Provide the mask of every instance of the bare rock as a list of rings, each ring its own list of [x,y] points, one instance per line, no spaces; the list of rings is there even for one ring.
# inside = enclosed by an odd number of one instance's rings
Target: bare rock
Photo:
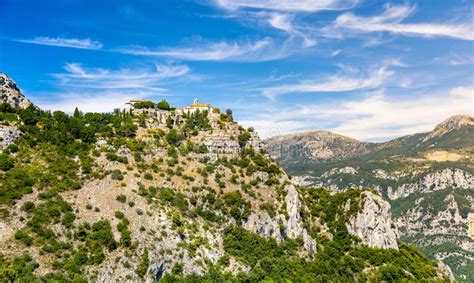
[[[26,108],[32,104],[21,92],[18,87],[16,83],[9,77],[5,73],[0,73],[0,103],[6,103],[10,104],[14,108]]]
[[[394,249],[398,250],[398,246],[397,242],[398,232],[392,222],[390,214],[390,204],[381,197],[371,192],[365,191],[361,200],[362,208],[346,225],[348,232],[360,238],[362,242],[370,247],[374,247],[386,249]]]

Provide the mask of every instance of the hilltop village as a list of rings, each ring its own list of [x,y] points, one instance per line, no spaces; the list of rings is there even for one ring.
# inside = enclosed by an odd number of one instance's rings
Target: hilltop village
[[[196,132],[197,140],[207,147],[207,150],[211,153],[217,154],[222,153],[226,154],[231,153],[240,153],[241,145],[248,147],[252,147],[256,150],[262,150],[263,146],[258,135],[251,128],[242,135],[241,134],[243,128],[233,121],[231,110],[227,110],[226,113],[222,113],[219,108],[215,108],[210,104],[203,104],[196,98],[193,103],[187,106],[174,108],[170,106],[166,100],[156,103],[146,100],[131,100],[125,103],[131,107],[131,112],[136,116],[141,116],[145,126],[149,129],[171,129],[179,127],[185,123],[187,118],[193,115],[197,117],[201,116],[207,118],[209,124],[203,126],[212,130],[211,132],[199,133]]]

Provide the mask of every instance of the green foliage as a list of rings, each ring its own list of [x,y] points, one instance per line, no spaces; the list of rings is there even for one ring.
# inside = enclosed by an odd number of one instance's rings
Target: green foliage
[[[456,202],[460,210],[461,215],[463,218],[467,218],[469,212],[471,212],[471,202],[468,200],[474,198],[474,190],[467,190],[451,189],[439,190],[427,193],[414,193],[405,198],[401,198],[391,201],[392,213],[395,217],[398,217],[405,214],[410,209],[412,209],[415,205],[421,213],[437,215],[441,211],[447,210],[450,202],[447,198],[448,195],[453,195]]]
[[[251,209],[250,203],[244,199],[239,191],[234,191],[224,194],[223,200],[224,200],[225,207],[223,208],[225,212],[231,216],[237,221],[246,221],[251,212],[250,207]]]
[[[248,141],[250,140],[251,136],[249,132],[246,131],[242,133],[238,136],[238,141],[241,148],[245,147]]]
[[[168,143],[172,145],[178,145],[181,140],[183,140],[183,136],[176,130],[175,129],[171,129],[166,135],[165,138]]]
[[[184,129],[184,130],[190,132],[197,135],[197,131],[204,130],[210,130],[211,128],[209,121],[207,117],[209,112],[205,111],[197,111],[187,116],[186,117]]]
[[[14,167],[14,163],[7,154],[3,153],[0,153],[0,170],[7,171]]]
[[[170,104],[165,100],[161,100],[163,101],[158,102],[156,105],[158,109],[166,110],[170,110]]]
[[[154,108],[155,104],[151,101],[140,101],[133,103],[133,107],[137,109],[147,109]],[[168,106],[169,108],[169,105]]]
[[[263,238],[240,227],[230,226],[224,230],[224,249],[226,253],[233,256],[250,267],[250,273],[241,273],[234,277],[221,272],[214,267],[210,268],[209,272],[201,277],[193,275],[184,277],[177,272],[167,275],[163,278],[164,282],[182,281],[187,282],[295,282],[382,282],[433,281],[436,276],[436,269],[432,263],[414,249],[404,245],[400,245],[400,251],[391,250],[373,249],[367,247],[355,248],[347,252],[335,252],[335,246],[326,246],[325,249],[319,251],[314,259],[304,259],[298,258],[297,253],[302,245],[301,241],[295,241],[287,240],[280,244],[273,239]]]
[[[260,209],[261,209],[267,212],[271,217],[275,217],[276,213],[274,205],[270,203],[264,203],[260,205]]]
[[[126,201],[126,196],[122,194],[118,194],[120,195],[117,195],[116,200],[122,203],[125,203]]]
[[[181,211],[184,212],[188,209],[188,202],[185,198],[185,196],[181,193],[176,193],[173,189],[169,188],[161,188],[159,194],[159,198],[162,203],[167,203],[175,207]]]
[[[135,271],[139,277],[143,278],[145,275],[148,269],[150,262],[148,256],[148,251],[145,247],[145,249],[141,257],[141,262],[138,266]]]
[[[312,222],[309,220],[313,217],[317,217],[328,226],[330,232],[337,238],[341,239],[350,240],[349,234],[345,225],[349,220],[353,216],[361,209],[360,204],[362,194],[362,190],[351,189],[344,192],[333,194],[328,190],[318,188],[300,189],[300,191],[304,202],[310,211],[302,214],[307,223]],[[347,203],[350,203],[349,210],[344,209]]]
[[[12,259],[8,259],[2,254],[0,254],[0,279],[4,282],[34,282],[40,280],[34,274],[35,269],[39,268],[39,264],[35,262],[31,256],[27,255],[20,256]]]
[[[111,172],[111,179],[114,180],[118,180],[120,181],[124,179],[124,176],[123,176],[121,171],[117,169],[116,169]]]

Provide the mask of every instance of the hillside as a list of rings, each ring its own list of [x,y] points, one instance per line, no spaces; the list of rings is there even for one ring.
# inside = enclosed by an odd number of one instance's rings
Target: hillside
[[[293,175],[293,182],[304,187],[325,187],[337,191],[343,191],[350,188],[370,188],[376,190],[391,203],[393,216],[399,228],[403,242],[417,245],[433,258],[442,260],[452,268],[458,279],[470,281],[474,280],[474,232],[469,232],[469,227],[474,220],[474,117],[466,115],[458,115],[447,119],[435,127],[432,132],[416,134],[399,138],[383,143],[366,143],[347,138],[345,144],[333,143],[334,139],[317,144],[317,148],[322,148],[332,152],[338,152],[337,158],[319,159],[310,154],[297,155],[296,152],[311,152],[315,140],[322,140],[318,131],[276,137],[265,141],[270,155],[280,162],[287,172]],[[283,151],[278,149],[289,147],[308,148],[302,151]],[[339,135],[325,133],[324,136],[339,137]],[[355,151],[363,145],[364,151]]]
[[[113,113],[82,113],[77,108],[73,115],[58,111],[51,113],[30,105],[25,107],[6,98],[0,108],[2,152],[0,158],[0,278],[4,281],[114,282],[119,281],[147,282],[206,281],[221,282],[288,281],[317,282],[338,281],[449,280],[449,274],[415,248],[398,241],[398,232],[390,217],[390,205],[375,192],[355,189],[333,194],[330,190],[294,187],[284,170],[266,154],[256,133],[240,126],[234,121],[230,110],[224,112],[197,101],[186,107],[174,108],[167,102],[131,101],[132,109],[117,110]]]

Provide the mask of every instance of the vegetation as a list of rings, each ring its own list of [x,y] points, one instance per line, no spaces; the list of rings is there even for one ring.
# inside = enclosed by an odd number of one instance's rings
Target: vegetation
[[[165,110],[170,110],[170,104],[165,100],[161,100],[163,101],[158,102],[156,105],[158,109]]]
[[[339,251],[336,243],[330,244],[319,250],[314,259],[302,259],[297,256],[298,251],[301,247],[301,241],[287,240],[279,244],[273,239],[267,239],[254,234],[240,227],[230,226],[224,230],[224,249],[227,254],[250,266],[250,273],[239,273],[235,278],[214,268],[202,277],[192,275],[185,277],[175,274],[165,276],[164,282],[180,281],[207,282],[211,281],[216,282],[224,281],[249,282],[271,281],[280,282],[288,281],[295,282],[355,282],[356,278],[362,281],[385,282],[421,281],[430,280],[436,276],[435,264],[411,247],[401,244],[399,251],[370,248],[364,246],[346,251]]]
[[[139,101],[134,103],[133,102],[133,107],[137,109],[147,109],[154,108],[155,106],[155,104],[151,101]],[[169,108],[169,105],[168,106]]]
[[[302,239],[285,239],[281,242],[251,233],[241,227],[252,213],[252,207],[265,211],[272,217],[287,213],[284,201],[287,183],[282,181],[282,169],[264,153],[248,146],[251,130],[240,129],[240,135],[235,137],[242,149],[240,154],[219,157],[212,162],[207,154],[193,160],[196,155],[207,153],[207,149],[195,136],[201,137],[199,131],[212,131],[207,110],[184,116],[184,121],[168,121],[169,129],[145,129],[150,136],[146,142],[135,138],[138,126],[144,127],[147,116],[119,110],[107,114],[83,113],[77,108],[72,116],[59,111],[52,113],[33,108],[15,109],[0,105],[2,119],[18,123],[23,136],[0,155],[0,202],[3,217],[8,217],[8,210],[24,196],[33,192],[38,195],[29,201],[22,200],[20,215],[24,225],[14,233],[14,245],[33,250],[35,258],[48,259],[45,274],[34,275],[39,266],[29,255],[13,256],[0,255],[0,278],[5,281],[22,282],[50,281],[55,282],[83,282],[95,279],[94,266],[109,264],[109,254],[134,258],[134,268],[126,261],[122,261],[123,266],[132,269],[126,280],[145,279],[155,254],[140,244],[136,233],[162,242],[169,233],[181,238],[175,251],[163,251],[179,258],[188,257],[209,271],[202,276],[186,275],[183,263],[178,262],[168,267],[171,271],[162,278],[163,282],[186,281],[229,282],[286,281],[306,282],[323,281],[427,281],[434,278],[436,270],[432,262],[412,248],[401,244],[400,251],[371,249],[360,245],[358,239],[350,235],[344,225],[345,221],[359,209],[360,191],[350,190],[342,194],[333,195],[322,189],[301,190],[302,201],[308,208],[301,216],[307,229],[318,242],[318,254],[305,254]],[[104,219],[99,210],[108,211],[107,207],[94,208],[87,200],[74,207],[68,200],[75,197],[86,181],[110,177],[115,191],[105,197],[118,207],[111,219]],[[201,230],[223,234],[224,255],[215,265],[206,259],[198,262],[201,247],[212,250],[214,243]],[[170,226],[144,227],[148,222],[132,233],[137,221],[163,211]],[[233,276],[223,270],[230,265],[231,261],[236,260],[250,268],[250,272]],[[158,102],[144,101],[134,107],[144,109],[157,108],[169,111],[170,107],[166,101]],[[157,147],[166,156],[149,162],[150,144]],[[176,179],[182,180],[185,189],[161,186],[165,180],[172,183]],[[222,122],[234,123],[231,110],[219,114]],[[133,176],[145,179],[137,188],[127,183]],[[330,237],[323,237],[317,225],[318,221],[327,226]],[[351,199],[351,208],[347,211],[341,211],[341,207]],[[115,167],[109,168],[99,166],[106,160]],[[83,222],[91,216],[100,219],[93,223]],[[264,199],[266,191],[277,199]],[[124,154],[119,151],[124,147],[131,151]],[[285,227],[281,225],[281,231],[285,238]],[[120,239],[114,240],[114,233],[120,235]],[[107,143],[100,147],[98,140]]]

